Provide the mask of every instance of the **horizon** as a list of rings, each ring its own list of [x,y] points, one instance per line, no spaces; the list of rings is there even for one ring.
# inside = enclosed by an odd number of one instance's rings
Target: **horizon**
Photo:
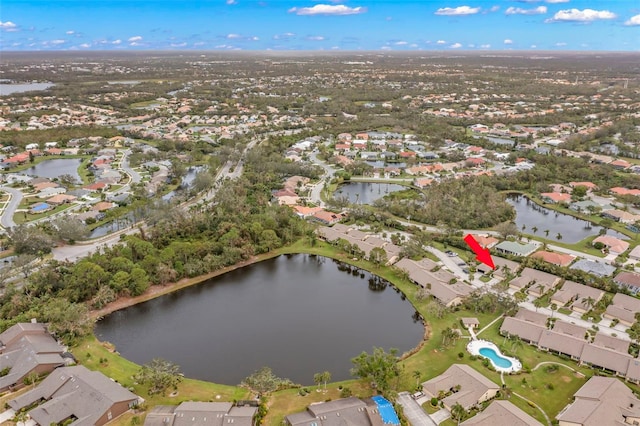
[[[47,51],[275,51],[310,52],[333,51],[360,52],[493,52],[512,51],[543,52],[640,52],[640,6],[636,1],[580,0],[384,0],[273,0],[269,2],[252,0],[165,0],[158,2],[147,0],[107,0],[99,2],[86,2],[79,0],[4,0],[0,32],[0,52]]]

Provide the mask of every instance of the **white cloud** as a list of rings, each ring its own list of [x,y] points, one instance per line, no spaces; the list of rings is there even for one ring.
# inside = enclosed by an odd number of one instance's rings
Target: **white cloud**
[[[111,43],[115,45],[118,45],[122,43],[122,40],[118,39],[116,40],[115,40],[112,42]]]
[[[567,3],[571,0],[544,0],[547,2],[545,3],[554,4],[563,3]]]
[[[462,15],[470,15],[478,13],[480,11],[480,7],[473,8],[469,6],[458,6],[460,7],[453,8],[447,7],[438,9],[435,13],[437,15],[451,16]]]
[[[500,10],[500,6],[495,5],[490,8],[490,12],[498,12],[496,11]]]
[[[457,49],[462,47],[462,44],[460,43],[455,43],[449,46],[449,47],[453,49]]]
[[[640,14],[632,17],[626,21],[625,21],[624,25],[627,26],[640,26]]]
[[[530,15],[543,14],[547,13],[547,7],[545,6],[541,6],[531,9],[525,9],[517,7],[509,7],[505,12],[506,15],[516,15],[514,14]]]
[[[71,30],[67,31],[66,32],[67,35],[71,35],[75,34],[75,31]]]
[[[234,33],[230,33],[226,35],[227,40],[228,39],[238,39],[242,37],[241,35]]]
[[[311,7],[305,7],[301,8],[293,7],[288,10],[289,13],[294,13],[297,15],[350,15],[359,14],[367,12],[367,7],[350,7],[343,5],[338,5],[318,4]]]
[[[128,39],[129,42],[137,42],[142,40],[144,38],[141,36],[133,36]]]
[[[235,0],[226,0],[226,4],[229,5],[233,5],[237,4],[237,1]]]
[[[393,44],[400,46],[409,44],[408,43],[407,41],[406,41],[398,41]]]
[[[277,34],[273,36],[273,38],[274,40],[289,39],[295,36],[296,34],[291,32],[287,32],[282,34]]]
[[[10,21],[0,21],[0,30],[9,31],[17,31],[17,25],[14,23]]]
[[[187,45],[186,41],[181,43],[171,43],[170,46],[175,48],[176,47],[186,47]]]
[[[531,45],[530,48],[532,49],[536,49],[537,47],[537,45],[533,44],[535,45]]]
[[[258,41],[260,40],[258,36],[253,36],[248,38],[250,39],[248,40],[253,41]]]
[[[379,49],[384,50],[391,50],[391,47],[387,46],[383,46]]]
[[[484,44],[480,45],[480,48],[483,49],[490,49],[491,47],[491,45],[489,44]]]
[[[84,48],[90,48],[91,46],[92,45],[88,43],[84,43],[80,45],[79,46],[79,47]]]
[[[412,48],[418,48],[419,46],[418,44],[414,43],[413,43],[409,46]]]
[[[58,45],[63,44],[67,41],[63,39],[56,39],[51,41],[50,40],[50,44],[54,45]]]
[[[136,47],[137,46],[141,46],[145,45],[143,43],[135,42],[130,42],[129,45],[132,46]]]
[[[502,42],[505,44],[509,45],[513,44],[513,40],[509,39],[506,39]]]
[[[443,44],[446,44],[446,41],[442,40],[439,40],[435,43],[441,45]]]
[[[567,43],[565,42],[559,42],[555,43],[555,46],[558,47],[563,47],[567,45]]]
[[[615,13],[605,10],[600,10],[587,9],[581,10],[573,8],[573,9],[562,10],[557,12],[552,18],[545,21],[546,22],[591,22],[597,20],[604,20],[617,18]]]
[[[310,41],[321,41],[325,40],[325,37],[323,36],[309,36],[305,38]]]

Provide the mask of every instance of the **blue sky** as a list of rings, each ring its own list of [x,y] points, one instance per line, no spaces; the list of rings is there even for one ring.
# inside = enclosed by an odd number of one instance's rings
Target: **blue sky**
[[[1,0],[0,17],[0,50],[18,50],[324,50],[571,50],[640,51],[640,0],[380,0],[344,0]]]

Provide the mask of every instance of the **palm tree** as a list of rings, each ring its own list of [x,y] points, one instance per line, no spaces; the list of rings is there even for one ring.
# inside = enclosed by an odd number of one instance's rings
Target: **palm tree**
[[[416,380],[416,388],[418,387],[421,374],[419,370],[414,370],[412,374],[413,376]]]
[[[550,231],[551,230],[547,229],[543,231],[545,233],[545,237],[548,237]]]
[[[591,296],[582,299],[582,303],[586,305],[588,311],[592,309],[596,302]]]
[[[537,233],[538,229],[538,227],[534,226],[531,228],[534,234]]]
[[[458,425],[459,425],[461,420],[465,417],[466,413],[466,411],[463,406],[459,403],[457,403],[450,409],[452,418],[456,420]]]
[[[561,233],[557,233],[556,238],[559,242],[562,238],[562,234]]]
[[[523,224],[521,230],[522,228],[523,233],[526,229],[526,224]]]
[[[512,349],[514,352],[514,354],[518,354],[517,353],[518,348],[522,348],[524,345],[523,346],[523,342],[519,337],[515,337],[512,342]]]

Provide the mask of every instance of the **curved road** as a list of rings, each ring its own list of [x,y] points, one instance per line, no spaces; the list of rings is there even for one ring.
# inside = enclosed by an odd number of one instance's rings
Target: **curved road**
[[[129,163],[128,157],[131,153],[131,149],[123,150],[123,157],[120,164],[120,168],[126,172],[130,177],[131,179],[130,183],[139,183],[142,179],[140,174],[134,170],[130,168]]]
[[[0,218],[0,224],[4,229],[9,229],[17,225],[13,220],[13,217],[21,201],[22,201],[23,195],[21,191],[14,188],[4,186],[0,186],[0,191],[6,192],[10,194],[10,199],[8,203],[2,211]]]

